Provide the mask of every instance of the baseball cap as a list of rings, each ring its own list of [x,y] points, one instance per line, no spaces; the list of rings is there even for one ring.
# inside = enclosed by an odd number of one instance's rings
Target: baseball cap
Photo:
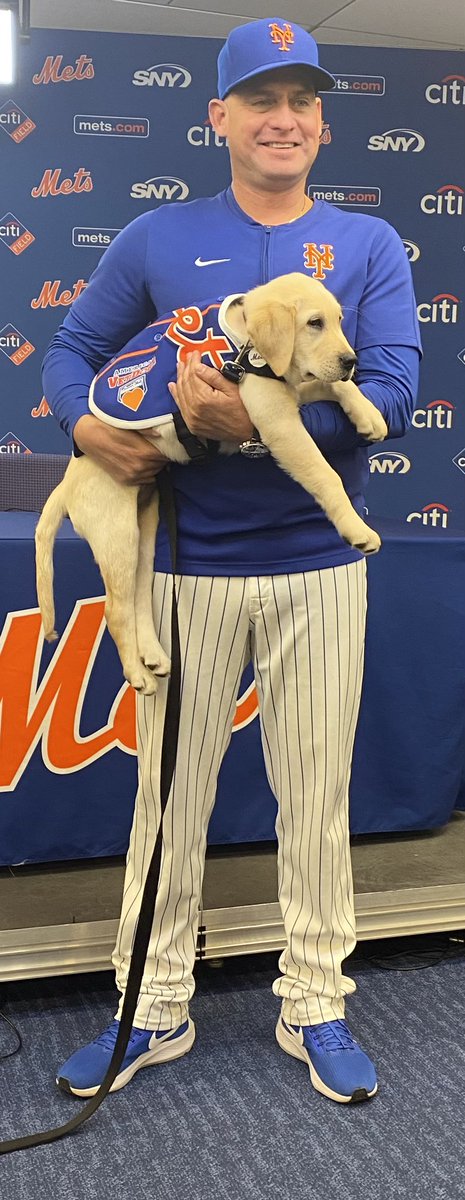
[[[312,80],[317,90],[329,90],[335,86],[335,79],[331,74],[319,67],[318,48],[314,39],[307,31],[292,22],[277,17],[257,20],[235,28],[230,33],[218,57],[218,97],[223,100],[227,94],[241,83],[266,71],[281,67],[298,66],[308,67],[311,71]]]

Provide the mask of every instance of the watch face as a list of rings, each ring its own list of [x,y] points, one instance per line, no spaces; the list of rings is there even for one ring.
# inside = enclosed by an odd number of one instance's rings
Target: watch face
[[[270,454],[269,449],[260,441],[250,440],[241,447],[241,451],[245,456],[253,458],[260,458]]]

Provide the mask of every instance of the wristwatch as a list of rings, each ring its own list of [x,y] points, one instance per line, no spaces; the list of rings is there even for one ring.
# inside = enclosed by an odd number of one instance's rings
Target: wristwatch
[[[244,456],[251,458],[260,458],[269,455],[269,449],[262,441],[258,430],[254,428],[252,436],[240,444],[239,449]]]

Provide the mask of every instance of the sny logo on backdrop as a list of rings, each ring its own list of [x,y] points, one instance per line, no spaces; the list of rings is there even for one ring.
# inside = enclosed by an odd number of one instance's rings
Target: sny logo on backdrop
[[[376,207],[380,205],[381,199],[381,189],[377,187],[365,187],[361,185],[315,185],[308,186],[308,195],[314,200],[322,200],[350,206]]]
[[[83,114],[75,114],[73,124],[73,132],[78,135],[97,136],[144,137],[149,137],[149,119],[144,117],[123,117]]]
[[[406,252],[408,260],[412,263],[417,261],[420,257],[421,253],[419,246],[414,242],[408,239],[402,239]]]
[[[384,475],[403,474],[408,472],[411,468],[411,460],[405,455],[397,452],[381,451],[374,454],[369,457],[370,470],[371,474],[379,473]]]
[[[158,177],[153,177],[144,182],[138,182],[133,184],[130,194],[131,198],[140,199],[153,199],[163,202],[176,200],[177,201],[185,200],[189,194],[189,187],[184,181],[175,177],[163,176]]]
[[[30,191],[33,198],[62,195],[74,193],[90,192],[93,188],[93,182],[89,171],[81,166],[74,174],[74,178],[70,179],[66,178],[59,182],[61,172],[61,168],[51,169],[45,169],[41,182],[36,186]]]
[[[337,84],[331,94],[334,95],[339,91],[344,93],[344,95],[366,95],[375,96],[384,95],[385,91],[385,77],[362,75],[333,73]]]
[[[31,78],[34,85],[65,82],[77,80],[92,79],[95,74],[91,58],[84,54],[75,59],[75,66],[66,66],[62,69],[60,75],[60,70],[63,59],[62,55],[53,56],[48,55],[40,71]]]
[[[417,305],[417,310],[418,320],[423,323],[457,323],[460,299],[451,294],[443,293],[433,297],[432,302],[422,302]]]
[[[402,128],[397,128],[383,132],[385,133],[372,135],[369,139],[367,144],[367,148],[372,151],[389,151],[387,150],[406,152],[410,150],[413,152],[421,152],[425,147],[425,138],[418,132],[413,130]]]
[[[16,143],[21,143],[36,127],[35,123],[23,111],[13,100],[8,100],[0,109],[0,127]]]
[[[0,454],[32,454],[32,450],[22,442],[22,439],[16,437],[16,433],[9,432],[11,433],[5,433],[5,437],[0,439]]]
[[[82,279],[77,280],[73,286],[73,290],[65,289],[59,294],[58,294],[61,283],[60,279],[52,281],[48,280],[45,281],[38,297],[31,300],[31,308],[35,309],[48,307],[67,306],[72,304],[86,287],[88,283]]]
[[[132,83],[136,86],[153,86],[173,88],[185,88],[189,87],[192,81],[192,76],[186,68],[178,64],[165,63],[158,64],[146,69],[136,70],[132,79]]]
[[[439,502],[433,502],[424,506],[420,512],[413,512],[408,515],[406,519],[408,523],[418,520],[425,526],[433,526],[435,529],[439,524],[441,528],[446,529],[448,525],[448,517],[450,510],[447,506]]]
[[[14,365],[21,365],[29,355],[35,351],[34,345],[27,339],[11,324],[6,324],[0,331],[0,351],[6,355]]]
[[[439,82],[430,84],[426,87],[425,96],[428,102],[432,104],[440,104],[445,105],[449,103],[458,106],[465,104],[465,76],[458,74],[454,75],[448,75]]]
[[[15,217],[13,213],[10,212],[5,214],[0,220],[0,239],[17,257],[35,241],[34,235]]]
[[[202,125],[195,125],[189,128],[186,135],[188,141],[192,146],[197,147],[203,146],[208,147],[212,146],[218,148],[223,147],[227,145],[227,139],[218,135],[213,129],[209,118],[207,118]]]
[[[419,408],[414,411],[412,419],[412,427],[416,429],[434,429],[442,431],[453,427],[453,415],[455,411],[455,407],[451,402],[444,400],[436,400],[430,402],[424,409]]]
[[[437,193],[425,194],[420,201],[420,209],[427,215],[462,215],[463,209],[463,203],[464,189],[456,185],[444,185],[437,189]]]
[[[0,454],[31,454],[32,452],[14,433],[10,431],[0,440]]]

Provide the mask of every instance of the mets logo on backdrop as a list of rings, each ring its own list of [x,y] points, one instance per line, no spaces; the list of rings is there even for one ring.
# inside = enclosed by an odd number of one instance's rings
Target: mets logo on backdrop
[[[333,245],[329,244],[320,244],[318,247],[316,243],[303,243],[304,256],[304,267],[311,272],[313,279],[322,280],[326,277],[326,272],[334,270],[334,260]]]
[[[283,29],[277,22],[271,22],[269,25],[271,39],[273,43],[278,44],[281,51],[286,51],[288,52],[295,39],[293,30],[290,24],[286,23]]]

